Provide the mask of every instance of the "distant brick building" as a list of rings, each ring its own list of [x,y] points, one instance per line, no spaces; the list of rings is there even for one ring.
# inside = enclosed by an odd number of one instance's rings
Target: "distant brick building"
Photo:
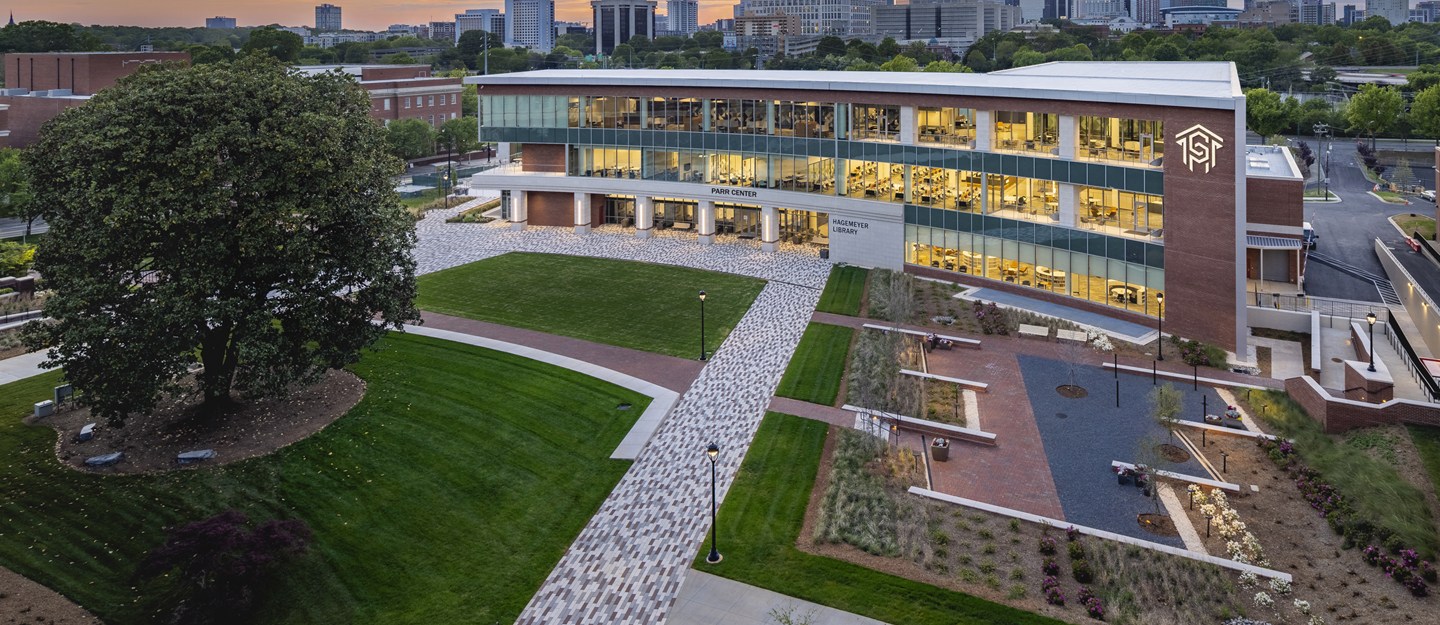
[[[360,86],[369,92],[372,104],[371,116],[383,124],[402,119],[420,119],[437,128],[446,121],[459,118],[461,113],[461,97],[464,88],[460,78],[432,77],[429,65],[329,65],[300,67],[299,72],[314,73],[339,70],[358,78]]]
[[[4,55],[6,89],[0,89],[0,106],[8,107],[0,121],[6,135],[0,137],[0,147],[24,147],[38,139],[38,132],[43,123],[68,108],[78,107],[102,89],[113,86],[119,78],[132,74],[142,66],[170,61],[189,63],[191,54],[184,52],[77,52],[73,53],[25,53]]]

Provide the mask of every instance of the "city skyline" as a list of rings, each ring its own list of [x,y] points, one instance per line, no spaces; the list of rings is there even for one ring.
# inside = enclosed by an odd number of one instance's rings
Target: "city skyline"
[[[221,16],[235,18],[239,27],[277,23],[286,26],[314,26],[314,8],[325,1],[287,0],[258,0],[240,3],[198,3],[175,0],[154,0],[138,7],[127,3],[95,4],[74,1],[46,2],[39,0],[24,0],[10,3],[4,10],[14,12],[16,21],[41,20],[89,25],[158,27],[204,27],[206,18]],[[344,10],[344,28],[352,30],[383,31],[393,24],[427,24],[432,21],[448,21],[468,9],[504,9],[504,0],[491,0],[478,2],[446,1],[406,4],[388,0],[327,0]],[[589,23],[593,19],[589,0],[556,0],[556,21]],[[737,2],[730,0],[700,0],[699,23],[713,23],[716,19],[732,17],[731,7]]]

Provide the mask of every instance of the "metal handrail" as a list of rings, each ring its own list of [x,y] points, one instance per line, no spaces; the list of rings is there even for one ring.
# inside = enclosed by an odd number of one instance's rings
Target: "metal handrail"
[[[1440,383],[1433,378],[1414,351],[1409,341],[1393,316],[1389,317],[1386,326],[1386,334],[1391,340],[1393,345],[1405,358],[1407,366],[1411,374],[1426,392],[1429,401],[1434,402],[1440,401]]]

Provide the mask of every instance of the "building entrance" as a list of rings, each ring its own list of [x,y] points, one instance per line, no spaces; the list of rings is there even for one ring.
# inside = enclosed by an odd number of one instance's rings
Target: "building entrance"
[[[652,202],[654,214],[654,224],[657,229],[666,229],[673,228],[681,230],[693,230],[697,227],[698,201],[670,198],[654,198]]]
[[[719,234],[733,234],[742,238],[759,238],[761,234],[761,209],[757,206],[716,203],[716,229]]]
[[[628,227],[635,225],[635,198],[631,196],[605,196],[605,225],[617,225]]]

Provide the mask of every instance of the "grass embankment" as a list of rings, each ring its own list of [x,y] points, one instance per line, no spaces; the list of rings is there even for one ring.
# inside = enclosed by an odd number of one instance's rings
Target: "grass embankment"
[[[746,312],[765,284],[764,280],[702,270],[629,261],[532,253],[510,253],[419,277],[416,305],[424,310],[684,358],[699,358],[701,327],[699,291],[705,290],[705,340],[708,351],[717,349]]]
[[[1426,240],[1434,241],[1436,234],[1436,223],[1433,218],[1412,214],[1406,215],[1397,215],[1390,218],[1408,236],[1412,235],[1417,232]]]
[[[830,406],[835,403],[844,374],[850,344],[854,335],[853,328],[811,322],[808,325],[779,385],[775,395]]]
[[[1408,431],[1437,494],[1440,494],[1440,427],[1407,424]]]
[[[851,316],[859,316],[866,282],[869,271],[863,268],[851,266],[844,266],[833,269],[829,276],[826,286],[816,307],[816,311]]]
[[[838,560],[804,553],[795,548],[824,446],[828,424],[779,413],[768,413],[755,437],[738,474],[720,510],[718,520],[719,548],[725,559],[717,565],[707,564],[708,542],[698,551],[694,566],[698,569],[800,599],[891,623],[913,625],[1060,624],[1055,620],[987,601],[972,596],[889,575]]]
[[[1270,405],[1260,418],[1277,429],[1282,436],[1293,439],[1303,463],[1321,472],[1324,481],[1334,486],[1362,517],[1389,529],[1399,536],[1406,546],[1421,552],[1431,559],[1440,551],[1440,542],[1437,538],[1436,527],[1422,493],[1402,477],[1389,464],[1366,455],[1363,449],[1351,445],[1337,444],[1287,393],[1268,389],[1249,401],[1251,406]]]
[[[1334,193],[1321,188],[1315,189],[1306,189],[1303,193],[1303,197],[1307,200],[1313,199],[1318,201],[1333,200],[1340,198]]]
[[[0,564],[62,593],[113,625],[165,622],[149,595],[142,596],[128,579],[135,565],[164,539],[162,526],[188,523],[234,507],[253,519],[302,517],[316,531],[312,554],[286,570],[254,622],[281,624],[493,623],[513,620],[631,463],[608,458],[650,399],[583,375],[510,355],[437,339],[393,334],[352,369],[368,383],[363,401],[322,432],[273,454],[224,466],[148,476],[95,476],[63,468],[54,456],[54,430],[20,424],[34,402],[49,397],[60,376],[53,372],[0,387],[0,560]],[[631,411],[614,410],[621,401],[636,405]]]
[[[1372,193],[1388,203],[1397,204],[1407,204],[1408,200],[1406,197],[1398,193],[1386,191],[1373,191]]]

